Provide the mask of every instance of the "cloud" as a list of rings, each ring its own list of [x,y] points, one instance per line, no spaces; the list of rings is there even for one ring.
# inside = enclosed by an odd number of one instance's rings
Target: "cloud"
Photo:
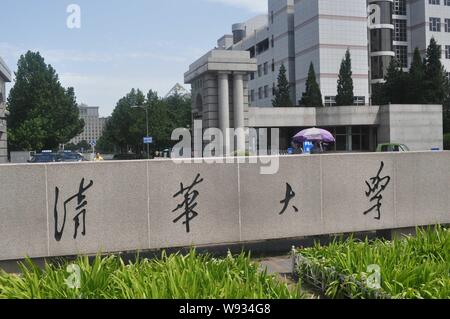
[[[219,3],[225,5],[232,6],[238,8],[242,8],[250,11],[254,13],[267,13],[267,1],[265,0],[206,0],[209,2],[215,3]]]

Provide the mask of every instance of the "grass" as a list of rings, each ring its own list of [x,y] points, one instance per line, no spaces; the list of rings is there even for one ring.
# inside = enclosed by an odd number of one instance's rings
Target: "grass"
[[[306,262],[300,262],[297,271],[300,277],[308,283],[320,285],[327,297],[336,298],[350,297],[355,298],[375,298],[430,299],[450,299],[450,231],[439,226],[435,228],[417,229],[417,235],[391,241],[376,240],[371,242],[367,240],[362,242],[351,238],[345,241],[337,240],[325,248],[317,243],[313,248],[303,249],[298,251]],[[367,272],[369,265],[379,265],[381,272],[381,289],[376,290],[368,288],[366,283],[371,274]]]
[[[168,256],[164,253],[160,259],[151,260],[138,258],[135,262],[126,264],[119,256],[97,257],[91,263],[87,257],[80,257],[73,263],[65,262],[59,265],[47,264],[43,270],[38,267],[29,260],[21,265],[21,274],[9,274],[0,271],[0,298],[17,299],[211,299],[282,299],[301,298],[302,294],[298,287],[290,288],[276,277],[260,270],[258,264],[252,262],[249,255],[242,254],[238,256],[229,255],[222,259],[216,259],[208,255],[200,255],[193,250],[186,256],[178,254]],[[79,288],[71,288],[65,283],[71,274],[67,271],[68,265],[77,265],[80,270],[80,283]]]

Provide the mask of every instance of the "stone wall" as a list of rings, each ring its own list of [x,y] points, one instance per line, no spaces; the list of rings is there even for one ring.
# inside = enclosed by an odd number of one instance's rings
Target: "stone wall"
[[[149,161],[35,165],[0,165],[0,260],[12,260],[24,258],[129,251],[197,245],[211,245],[288,238],[335,233],[391,229],[450,222],[450,196],[446,196],[450,185],[450,152],[395,154],[361,154],[279,157],[279,172],[274,175],[260,175],[260,164],[239,163],[231,164],[177,164],[170,161]],[[278,158],[268,157],[262,160],[274,160]]]

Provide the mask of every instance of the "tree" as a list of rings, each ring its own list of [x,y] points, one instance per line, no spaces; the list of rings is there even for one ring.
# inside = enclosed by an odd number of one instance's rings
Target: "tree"
[[[403,71],[399,61],[394,57],[389,64],[385,78],[385,82],[382,94],[385,96],[385,100],[383,104],[391,103],[394,104],[404,104],[406,101],[406,97],[408,90],[408,78],[407,74]]]
[[[18,68],[15,74],[16,80],[8,98],[8,108],[9,112],[8,119],[8,141],[10,150],[31,150],[54,149],[60,144],[65,144],[84,130],[84,121],[79,119],[79,113],[73,88],[64,89],[61,85],[56,72],[51,65],[46,65],[44,59],[39,52],[29,52],[21,56],[18,62]]]
[[[337,91],[338,93],[336,97],[336,102],[337,106],[346,106],[354,104],[354,91],[353,93],[354,88],[352,76],[352,66],[351,57],[349,49],[346,52],[345,57],[342,61],[339,74]]]
[[[178,95],[171,96],[166,99],[161,99],[155,91],[150,90],[145,97],[141,90],[134,89],[119,101],[111,117],[108,121],[101,140],[101,146],[110,150],[116,147],[120,152],[125,153],[130,150],[137,154],[143,153],[146,149],[143,144],[143,137],[147,135],[146,110],[147,108],[149,123],[149,135],[153,137],[154,142],[150,148],[160,150],[172,147],[176,143],[170,139],[174,128],[187,128],[191,122],[191,99]],[[131,106],[142,106],[142,108],[131,108]]]
[[[425,79],[425,63],[421,56],[420,52],[417,47],[414,52],[413,59],[409,72],[408,86],[407,95],[407,103],[416,104],[421,104],[425,103],[425,87],[424,83]]]
[[[308,76],[306,83],[306,88],[302,98],[301,105],[305,107],[323,107],[322,95],[319,86],[317,82],[313,62],[310,65]]]
[[[282,64],[279,71],[277,87],[275,91],[275,97],[272,101],[273,106],[276,107],[292,107],[293,105],[290,95],[290,87],[289,82],[286,75],[286,69],[284,65],[285,64]]]
[[[441,62],[441,58],[442,54],[441,47],[439,46],[434,38],[430,39],[430,44],[427,49],[425,71],[425,99],[426,103],[431,104],[444,104],[448,98],[449,94],[449,85],[445,70]]]

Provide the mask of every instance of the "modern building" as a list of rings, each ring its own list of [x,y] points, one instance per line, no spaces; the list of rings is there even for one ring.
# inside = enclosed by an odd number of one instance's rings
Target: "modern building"
[[[11,73],[6,64],[0,56],[0,163],[5,163],[8,161],[7,142],[7,132],[6,111],[6,107],[5,103],[6,97],[6,93],[5,82],[11,82]]]
[[[218,49],[250,51],[250,57],[257,59],[257,71],[249,76],[249,102],[251,106],[264,107],[271,107],[280,66],[284,63],[290,84],[293,103],[298,105],[304,91],[310,63],[314,64],[325,105],[334,107],[337,91],[337,80],[341,61],[347,49],[351,50],[355,99],[355,105],[370,105],[371,84],[382,83],[387,67],[394,55],[406,69],[410,64],[416,46],[424,55],[431,38],[434,37],[443,48],[443,65],[450,71],[450,0],[444,0],[268,0],[268,14],[258,16],[245,22],[232,25],[232,34],[225,35],[218,40]]]
[[[80,104],[79,107],[80,118],[84,120],[85,124],[84,130],[81,134],[70,141],[70,143],[77,144],[83,141],[90,143],[99,139],[102,135],[106,125],[107,118],[101,118],[99,115],[99,107],[94,107],[88,106],[84,104]]]
[[[450,71],[450,0],[417,0],[413,1],[389,0],[268,0],[268,14],[232,26],[233,33],[220,38],[215,49],[206,54],[191,65],[185,75],[185,82],[192,85],[193,120],[201,120],[202,128],[194,128],[194,134],[202,134],[207,128],[219,128],[224,132],[228,128],[280,129],[280,149],[288,149],[293,135],[303,128],[318,126],[329,129],[336,136],[337,142],[333,147],[335,151],[374,151],[378,143],[406,143],[413,150],[429,150],[435,148],[443,149],[443,134],[442,105],[390,105],[386,106],[370,105],[371,86],[382,82],[389,63],[396,55],[407,67],[416,46],[424,53],[431,37],[435,37],[442,46],[448,47],[448,61],[444,50],[443,61]],[[272,108],[273,91],[282,64],[286,67],[293,103],[298,105],[302,97],[311,61],[314,65],[326,108]],[[354,105],[343,107],[334,107],[340,65],[347,49],[351,50],[355,98]],[[253,141],[237,139],[237,149],[241,150],[244,143],[249,146]],[[408,62],[405,64],[405,49]],[[231,140],[224,139],[227,145]]]

